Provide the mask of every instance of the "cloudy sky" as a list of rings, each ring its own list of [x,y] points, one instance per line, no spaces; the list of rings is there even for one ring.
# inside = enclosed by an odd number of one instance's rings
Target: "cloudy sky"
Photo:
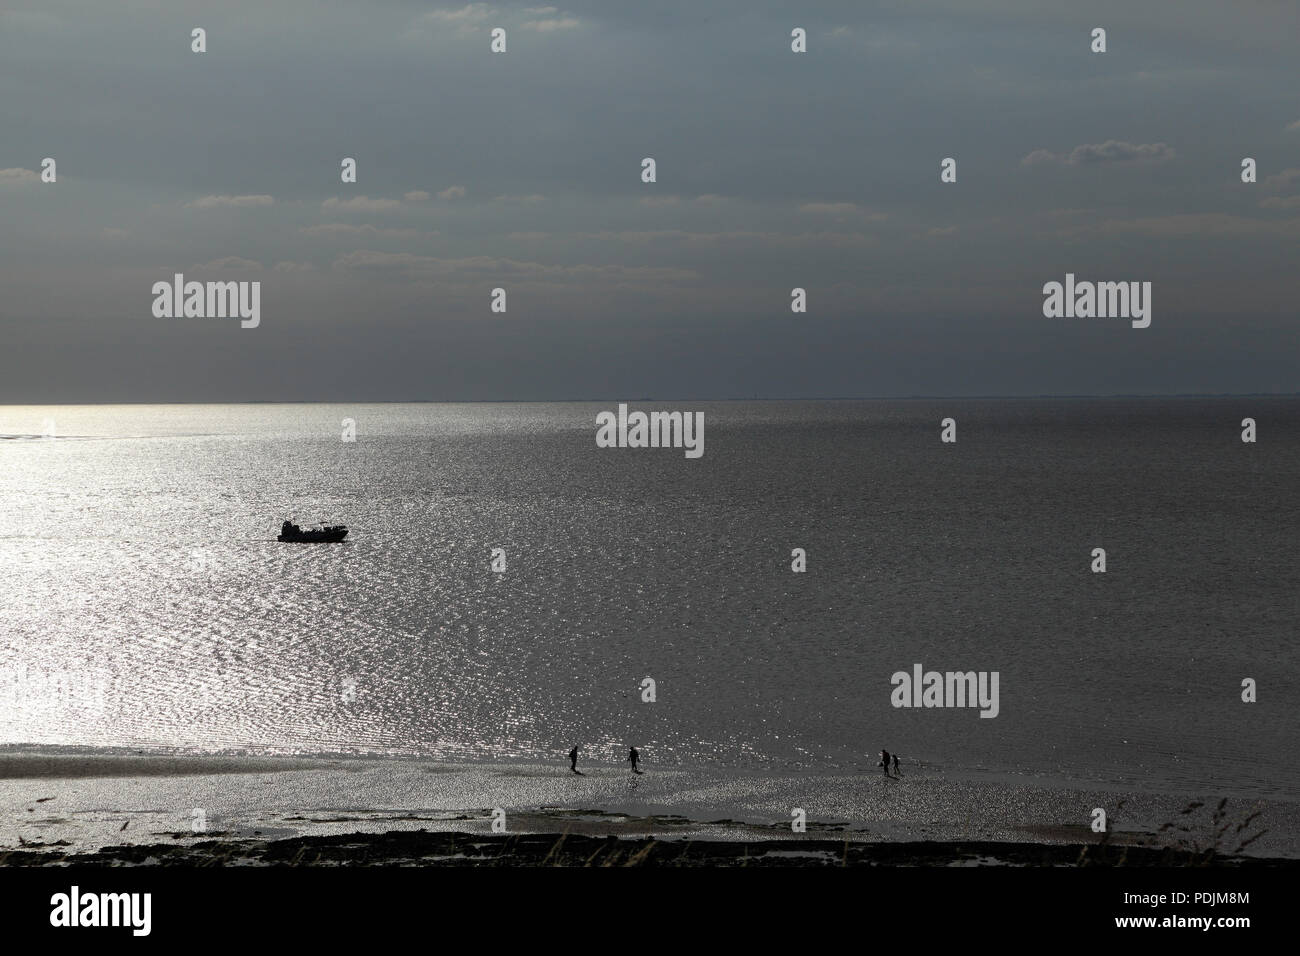
[[[0,402],[340,400],[509,400],[1300,391],[1300,269],[1300,5],[1288,0],[906,0],[810,2],[715,0],[429,3],[408,0],[4,1],[0,8]],[[1069,272],[1084,280],[1153,282],[1152,326],[1138,330],[1122,319],[1045,319],[1042,286]],[[151,287],[180,271],[187,279],[261,281],[261,326],[242,330],[237,319],[153,317]],[[507,289],[508,313],[489,311],[492,288]],[[790,312],[793,287],[807,289],[808,313]],[[1242,158],[1258,161],[1258,183],[1241,183]],[[340,182],[342,158],[357,159],[358,182]],[[792,28],[807,30],[808,53],[791,53]],[[1090,31],[1106,28],[1108,52],[1092,54]],[[492,28],[506,29],[507,53],[489,51]],[[944,157],[957,159],[957,183],[939,181]],[[207,53],[191,52],[192,28],[207,30]],[[642,158],[657,160],[657,183],[641,182]],[[43,158],[56,159],[57,183],[40,181]]]

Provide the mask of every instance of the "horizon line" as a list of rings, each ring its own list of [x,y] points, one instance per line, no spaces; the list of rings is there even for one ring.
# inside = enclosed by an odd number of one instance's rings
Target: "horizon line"
[[[648,396],[628,398],[499,399],[291,399],[228,401],[201,400],[191,401],[126,401],[0,402],[0,407],[152,405],[245,405],[446,404],[591,404],[606,403],[625,404],[635,402],[657,403],[684,402],[741,403],[887,401],[922,401],[1123,399],[1228,398],[1300,398],[1300,392],[1257,392],[1235,393],[1180,392],[1172,393],[981,394],[781,397],[663,398]]]

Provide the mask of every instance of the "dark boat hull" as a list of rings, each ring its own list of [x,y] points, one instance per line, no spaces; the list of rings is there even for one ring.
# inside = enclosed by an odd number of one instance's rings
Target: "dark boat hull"
[[[288,534],[280,533],[276,541],[292,543],[334,543],[343,541],[349,531],[345,528],[340,529],[306,530]]]

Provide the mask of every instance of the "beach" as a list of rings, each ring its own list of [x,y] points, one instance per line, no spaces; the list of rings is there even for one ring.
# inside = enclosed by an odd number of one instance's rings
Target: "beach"
[[[0,752],[0,854],[7,865],[80,864],[131,865],[546,864],[763,865],[1078,865],[1082,864],[1173,865],[1300,861],[1300,807],[1292,802],[1181,794],[1093,790],[919,770],[891,780],[876,772],[736,772],[729,769],[650,769],[635,778],[615,764],[583,764],[584,776],[572,775],[566,766],[521,762],[465,763],[342,757],[257,757],[8,746]],[[1089,827],[1095,807],[1107,810],[1108,831],[1098,834]],[[803,833],[791,829],[796,807],[807,816]]]

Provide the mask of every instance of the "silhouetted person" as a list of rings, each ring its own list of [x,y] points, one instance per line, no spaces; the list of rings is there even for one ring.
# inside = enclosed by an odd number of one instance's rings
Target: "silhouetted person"
[[[631,747],[627,760],[632,764],[632,773],[641,773],[638,769],[639,753],[635,747]]]
[[[577,744],[569,753],[569,757],[571,765],[571,771],[574,773],[580,773],[576,768],[579,748]]]
[[[894,773],[896,777],[901,777],[901,772],[899,768],[899,762],[898,755],[894,752],[891,756]]]
[[[889,775],[890,755],[887,751],[882,749],[881,754],[881,758],[878,764],[882,769],[887,778]]]

